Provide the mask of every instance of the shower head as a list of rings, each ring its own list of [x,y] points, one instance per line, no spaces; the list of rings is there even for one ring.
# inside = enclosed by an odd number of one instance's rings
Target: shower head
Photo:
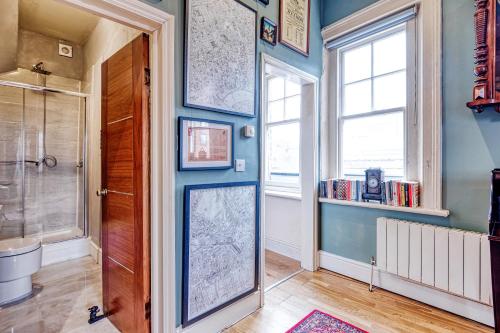
[[[35,65],[33,65],[31,71],[36,73],[46,75],[50,75],[51,73],[50,71],[46,71],[44,68],[44,66],[43,62],[40,62]]]

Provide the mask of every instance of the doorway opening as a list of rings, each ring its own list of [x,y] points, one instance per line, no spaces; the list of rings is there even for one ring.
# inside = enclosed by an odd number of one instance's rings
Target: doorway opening
[[[262,260],[263,266],[261,280],[263,284],[263,290],[267,291],[299,273],[304,269],[315,270],[316,234],[316,196],[315,192],[316,166],[316,154],[314,148],[317,144],[317,114],[318,80],[310,75],[265,54],[262,59],[262,124],[262,163],[261,167],[262,209],[261,213],[262,221]]]
[[[151,53],[151,68],[156,70],[150,80],[149,71],[133,72],[129,81],[143,77],[145,86],[151,84],[151,104],[148,97],[139,103],[151,110],[151,119],[145,116],[142,128],[133,128],[144,133],[143,147],[151,151],[151,157],[142,155],[147,175],[151,174],[153,186],[144,181],[144,197],[151,200],[151,211],[148,202],[144,201],[144,218],[152,221],[150,229],[156,236],[143,238],[143,247],[151,251],[152,258],[144,262],[143,278],[149,282],[153,291],[163,288],[164,293],[155,292],[153,304],[145,297],[140,300],[145,319],[152,318],[152,331],[169,331],[175,326],[172,313],[163,308],[166,299],[173,299],[169,271],[164,278],[158,264],[162,262],[169,268],[168,260],[162,258],[163,240],[174,232],[168,225],[161,229],[159,218],[169,219],[170,204],[159,204],[173,186],[171,168],[161,168],[172,152],[167,133],[174,127],[172,119],[173,89],[167,81],[173,78],[171,54],[162,48],[173,47],[173,23],[170,15],[140,2],[124,0],[114,5],[104,0],[91,2],[76,0],[18,0],[9,10],[8,16],[18,18],[11,23],[18,42],[10,45],[18,60],[4,68],[5,62],[0,62],[0,125],[9,133],[9,137],[2,136],[1,140],[14,139],[15,146],[0,141],[0,159],[6,163],[0,163],[0,217],[0,238],[37,238],[41,244],[42,270],[33,276],[35,284],[56,288],[75,280],[85,280],[84,284],[70,287],[72,296],[66,293],[67,307],[75,310],[54,314],[58,318],[45,318],[41,315],[31,316],[28,321],[9,320],[9,316],[18,313],[16,309],[36,305],[37,311],[49,313],[52,301],[39,287],[37,297],[0,307],[0,330],[22,330],[47,324],[47,319],[55,319],[50,324],[52,330],[56,326],[63,330],[72,322],[85,324],[90,305],[102,305],[101,276],[101,199],[95,192],[101,188],[101,118],[102,64],[146,32],[145,38],[151,41],[151,45],[144,44],[144,54]],[[108,173],[118,183],[129,174],[120,166],[129,151],[119,143],[120,148]],[[128,102],[137,103],[137,98],[126,101],[123,90],[116,95],[116,110],[126,109]],[[114,263],[130,270],[125,255]],[[128,235],[121,225],[114,225],[122,237]],[[126,61],[119,59],[113,62],[127,68]],[[113,119],[117,125],[125,119]],[[112,216],[116,222],[121,216]],[[114,85],[112,77],[108,86]],[[113,78],[121,83],[123,78]],[[138,164],[133,163],[135,173]],[[122,139],[127,136],[121,131]]]

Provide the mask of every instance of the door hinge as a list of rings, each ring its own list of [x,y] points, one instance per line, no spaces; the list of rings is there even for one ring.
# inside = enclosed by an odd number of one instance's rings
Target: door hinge
[[[150,84],[150,70],[149,68],[145,68],[144,79],[145,77],[145,85],[149,86]]]
[[[145,319],[150,319],[151,317],[151,301],[149,301],[145,303]]]

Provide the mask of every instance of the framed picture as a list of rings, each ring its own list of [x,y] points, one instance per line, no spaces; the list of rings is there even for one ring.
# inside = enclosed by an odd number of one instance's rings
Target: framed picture
[[[184,212],[183,277],[182,314],[182,325],[185,327],[219,310],[256,291],[258,286],[259,256],[259,182],[238,182],[234,183],[208,184],[204,185],[189,185],[185,187]]]
[[[196,170],[219,169],[229,169],[234,167],[234,124],[227,122],[185,117],[179,117],[179,170]]]
[[[184,75],[184,106],[251,117],[255,117],[257,108],[256,93],[257,75],[256,68],[257,14],[255,10],[236,0],[186,0],[186,11]]]
[[[300,53],[306,56],[310,55],[309,54],[310,20],[310,0],[280,0],[280,15],[279,38],[279,42]]]
[[[261,21],[261,25],[260,38],[270,44],[274,46],[276,45],[277,41],[277,27],[275,23],[269,19],[265,17],[262,17]]]

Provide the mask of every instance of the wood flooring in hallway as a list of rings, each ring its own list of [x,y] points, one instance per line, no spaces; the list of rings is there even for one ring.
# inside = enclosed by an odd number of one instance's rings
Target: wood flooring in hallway
[[[283,333],[314,309],[319,309],[363,329],[371,333],[428,333],[432,332],[445,333],[455,332],[472,333],[493,333],[494,329],[438,309],[380,289],[375,289],[373,293],[369,292],[366,284],[323,270],[312,273],[304,271],[266,293],[265,306],[260,310],[244,319],[225,331],[225,333]]]

